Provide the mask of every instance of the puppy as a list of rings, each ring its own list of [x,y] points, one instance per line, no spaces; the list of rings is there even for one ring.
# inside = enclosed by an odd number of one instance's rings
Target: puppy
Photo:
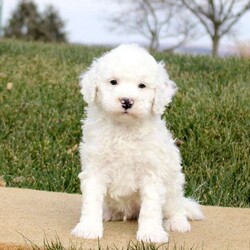
[[[138,219],[137,240],[157,243],[168,242],[168,230],[186,232],[191,230],[188,220],[200,220],[204,217],[196,201],[183,197],[184,176],[182,172],[180,153],[172,136],[165,126],[165,122],[161,118],[165,108],[170,102],[177,89],[176,84],[170,80],[162,62],[157,63],[153,57],[145,50],[136,45],[121,45],[95,60],[90,67],[81,77],[81,91],[88,106],[85,111],[87,115],[83,123],[83,137],[80,146],[80,154],[82,166],[82,171],[79,175],[83,197],[83,201],[80,221],[72,231],[73,235],[89,239],[102,238],[103,234],[103,221]]]

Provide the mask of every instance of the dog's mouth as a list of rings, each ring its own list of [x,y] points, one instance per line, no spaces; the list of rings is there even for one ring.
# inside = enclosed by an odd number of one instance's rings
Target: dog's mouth
[[[133,112],[126,110],[124,110],[121,114],[121,116],[126,117],[124,116],[132,118],[137,118],[135,114]]]
[[[121,114],[124,115],[133,115],[132,112],[127,111],[129,110],[124,110],[124,112],[123,110]]]

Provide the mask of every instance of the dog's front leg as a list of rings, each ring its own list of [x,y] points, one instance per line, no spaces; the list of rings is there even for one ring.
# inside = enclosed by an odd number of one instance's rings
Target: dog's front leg
[[[106,192],[106,188],[104,184],[95,176],[91,176],[85,177],[81,179],[81,174],[84,176],[81,172],[79,176],[81,180],[81,188],[83,194],[82,203],[82,208],[80,221],[72,231],[71,233],[76,236],[91,239],[102,238],[103,234],[102,210],[103,199]]]
[[[163,217],[162,212],[162,203],[163,199],[162,196],[162,190],[164,190],[161,185],[157,181],[150,178],[145,178],[140,186],[141,206],[138,223],[139,228],[137,234],[137,240],[141,241],[150,242],[161,243],[168,242],[168,234],[164,230],[162,224]]]

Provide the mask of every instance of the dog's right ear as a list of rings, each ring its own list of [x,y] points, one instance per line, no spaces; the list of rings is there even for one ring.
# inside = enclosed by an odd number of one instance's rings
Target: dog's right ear
[[[97,89],[97,81],[98,83],[97,75],[98,75],[96,71],[97,71],[97,63],[98,62],[94,61],[87,71],[84,72],[80,77],[80,86],[81,90],[80,91],[83,96],[84,101],[88,104],[90,105],[94,103],[96,97]]]

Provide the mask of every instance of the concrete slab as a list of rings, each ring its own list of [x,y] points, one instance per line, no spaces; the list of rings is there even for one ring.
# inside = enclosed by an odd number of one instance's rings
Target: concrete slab
[[[55,241],[58,237],[65,247],[73,243],[76,247],[82,245],[83,249],[97,248],[98,244],[97,240],[86,240],[77,238],[70,235],[71,230],[79,220],[81,204],[81,195],[21,189],[0,187],[0,249],[17,249],[17,245],[24,245],[25,241],[32,242],[38,246],[43,246],[44,239]],[[246,249],[250,249],[250,209],[246,208],[230,208],[203,206],[203,210],[207,220],[202,221],[192,222],[192,231],[188,233],[170,233],[170,246],[184,246],[188,249],[195,247],[192,249],[217,249],[221,250],[225,249],[229,250],[238,249],[242,250]],[[134,221],[130,222],[108,222],[104,224],[104,238],[100,240],[101,247],[118,247],[118,249],[125,248],[131,240],[136,242],[135,238],[137,227],[137,222]]]

